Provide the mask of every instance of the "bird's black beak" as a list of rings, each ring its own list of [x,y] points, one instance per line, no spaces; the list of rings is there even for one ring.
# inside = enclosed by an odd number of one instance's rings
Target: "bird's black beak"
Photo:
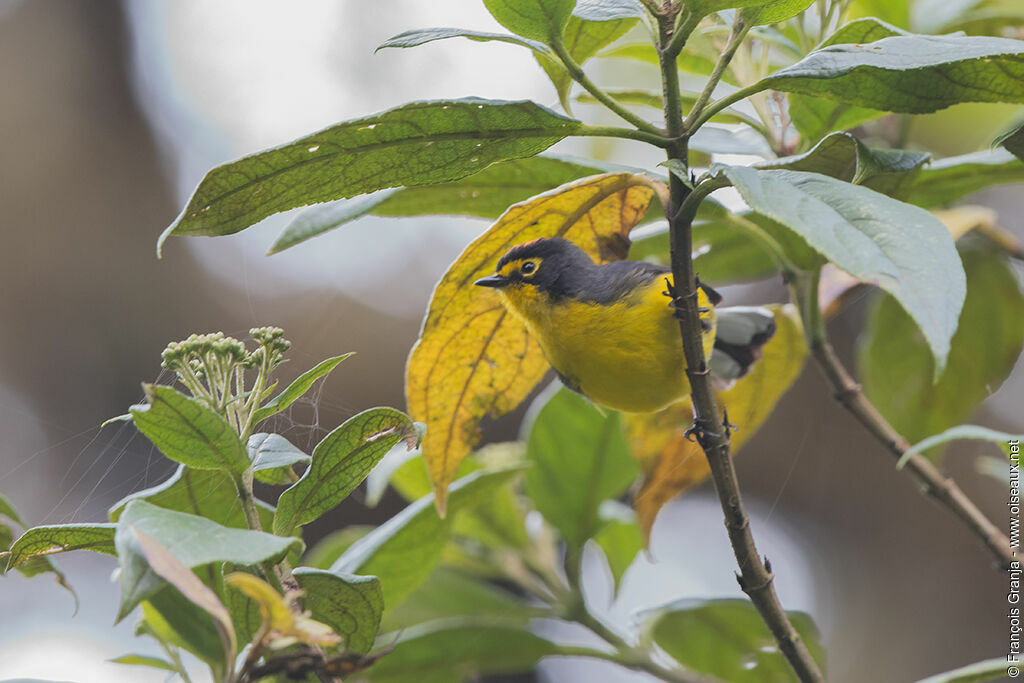
[[[498,274],[494,274],[478,280],[473,283],[478,286],[496,288],[501,288],[509,284],[509,280],[503,276]]]

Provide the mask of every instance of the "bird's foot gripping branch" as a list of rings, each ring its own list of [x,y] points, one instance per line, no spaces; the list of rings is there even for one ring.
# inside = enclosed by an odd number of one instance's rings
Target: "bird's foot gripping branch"
[[[185,673],[176,654],[184,647],[210,663],[218,680],[342,675],[389,682],[420,680],[424,670],[444,680],[532,669],[546,655],[603,659],[671,681],[823,680],[824,654],[809,618],[783,610],[746,514],[733,462],[812,356],[844,407],[1006,568],[1009,542],[957,485],[942,475],[937,445],[955,437],[992,438],[992,430],[959,426],[1009,373],[1024,347],[1024,299],[1010,261],[1024,252],[990,212],[950,204],[988,185],[1024,180],[1020,123],[996,136],[996,149],[940,159],[906,148],[914,117],[964,102],[1024,104],[1024,42],[1005,37],[1020,18],[994,2],[984,13],[925,17],[894,1],[896,25],[864,13],[867,3],[828,0],[483,0],[505,33],[452,28],[406,31],[381,46],[404,49],[452,38],[509,43],[530,51],[554,86],[562,112],[530,102],[468,99],[416,102],[338,125],[211,170],[164,236],[233,234],[275,213],[319,202],[289,223],[270,251],[278,252],[365,215],[459,214],[493,221],[442,274],[405,374],[409,417],[388,408],[361,413],[330,433],[308,457],[273,435],[251,433],[260,421],[286,406],[340,360],[322,363],[273,398],[269,377],[280,351],[279,335],[263,332],[256,353],[220,339],[192,340],[205,350],[174,368],[192,397],[168,387],[148,387],[149,406],[131,412],[136,425],[182,467],[173,479],[113,511],[109,524],[31,529],[7,551],[8,568],[53,569],[48,554],[81,547],[119,555],[126,596],[122,615],[142,601],[145,629],[167,646],[167,660],[141,662]],[[673,604],[647,612],[628,633],[595,619],[583,597],[582,552],[589,543],[603,552],[617,587],[666,502],[709,477],[714,481],[746,597]],[[423,436],[419,452],[391,454],[369,477],[367,499],[378,500],[389,482],[410,503],[401,513],[375,530],[344,528],[299,561],[299,529],[350,494],[387,450]],[[611,137],[664,151],[663,167],[643,171],[544,152],[567,137]],[[859,292],[875,288],[859,348],[860,389],[831,346],[824,322]],[[514,411],[553,368],[571,390],[541,392],[516,443],[478,447],[481,421]],[[717,286],[783,278],[791,301],[730,311],[697,278]],[[628,60],[662,83],[658,91],[606,89],[586,65],[597,60]],[[608,644],[605,649],[566,647],[529,629],[533,617],[577,622]],[[180,542],[180,531],[216,524],[247,540],[212,548]],[[202,614],[207,636],[159,630],[173,608]],[[253,480],[286,487],[272,509],[252,496]],[[621,119],[621,126],[586,123],[592,106]],[[715,163],[737,153],[761,159],[749,166]],[[733,189],[728,208],[713,192]],[[632,511],[619,501],[632,488]]]

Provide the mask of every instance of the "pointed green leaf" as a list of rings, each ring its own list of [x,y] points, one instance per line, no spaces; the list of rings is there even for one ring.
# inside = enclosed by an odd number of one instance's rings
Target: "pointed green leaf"
[[[13,504],[6,496],[0,494],[0,516],[5,516],[24,528],[27,526],[21,518]]]
[[[897,431],[913,443],[944,431],[969,419],[983,400],[997,390],[1014,366],[1024,345],[1024,299],[1013,271],[1000,255],[984,250],[970,249],[961,253],[967,276],[967,297],[945,369],[934,384],[934,365],[926,345],[909,317],[890,297],[881,297],[870,309],[858,357],[859,373],[866,395]]]
[[[174,665],[160,658],[141,654],[126,654],[109,661],[113,663],[128,665],[142,666],[164,670],[172,672],[177,672],[178,670]]]
[[[572,14],[584,20],[594,22],[604,22],[619,19],[643,18],[647,16],[647,12],[643,5],[637,0],[577,0]]]
[[[848,133],[833,133],[822,140],[812,149],[806,153],[755,164],[758,169],[779,169],[819,173],[844,181],[862,185],[891,196],[899,196],[905,188],[913,184],[921,168],[929,159],[929,154],[895,149],[872,149]]]
[[[204,584],[193,572],[165,547],[154,538],[136,527],[128,525],[119,528],[117,539],[119,553],[133,554],[146,563],[148,570],[166,581],[191,603],[212,619],[223,650],[215,661],[227,663],[233,662],[237,649],[236,639],[230,615],[213,590]],[[122,616],[128,612],[122,612]]]
[[[962,267],[951,236],[945,226],[923,209],[894,200],[867,188],[849,184],[816,173],[717,166],[714,171],[728,177],[751,209],[789,229],[824,257],[856,278],[875,284],[892,294],[913,318],[923,333],[936,360],[937,372],[944,367],[963,304],[966,288]]]
[[[617,501],[605,501],[599,512],[602,522],[601,528],[593,539],[602,550],[612,575],[613,597],[618,592],[623,576],[637,555],[645,547],[645,540],[637,524],[635,512]]]
[[[183,394],[168,386],[145,384],[143,387],[149,401],[147,405],[133,406],[130,411],[136,426],[167,458],[197,469],[220,469],[237,474],[246,470],[250,463],[244,447],[232,427],[226,420],[199,401]]]
[[[599,51],[622,36],[637,23],[637,17],[630,15],[622,17],[621,8],[604,7],[601,1],[584,1],[578,3],[573,15],[569,19],[562,33],[562,40],[567,51],[577,65],[581,65]],[[535,53],[535,57],[547,74],[555,87],[563,107],[568,111],[568,94],[573,81],[563,64],[553,56],[541,53]]]
[[[620,169],[613,165],[561,156],[536,156],[499,162],[475,174],[453,182],[385,190],[357,200],[342,200],[312,207],[300,213],[285,229],[271,248],[269,253],[276,253],[366,215],[401,217],[428,215],[461,215],[495,219],[511,205],[576,179]]]
[[[248,528],[244,511],[239,500],[237,490],[231,476],[220,470],[195,470],[181,465],[167,480],[151,488],[130,494],[110,508],[108,515],[110,522],[117,522],[128,503],[134,500],[143,500],[159,507],[200,516],[227,527],[238,528]],[[269,529],[273,518],[273,508],[257,499],[256,504],[261,523]]]
[[[793,680],[792,671],[757,611],[749,601],[738,599],[684,600],[653,611],[650,626],[652,638],[665,651],[688,669],[735,683],[788,683]],[[823,668],[825,654],[820,642],[820,634],[807,614],[800,612],[787,612],[791,621],[817,663]]]
[[[513,35],[485,32],[456,28],[430,28],[410,30],[394,36],[383,42],[377,49],[392,48],[408,48],[439,40],[461,37],[480,42],[499,41],[523,46],[542,53],[550,53],[549,49],[542,43]]]
[[[311,611],[312,618],[331,627],[335,632],[343,637],[345,650],[362,654],[369,652],[377,636],[384,607],[383,595],[380,580],[373,576],[342,575],[307,567],[301,567],[294,570],[294,575],[304,595],[304,607]]]
[[[855,106],[820,97],[790,93],[789,118],[806,143],[813,143],[830,132],[848,130],[868,121],[884,116],[887,112]],[[843,26],[819,45],[818,49],[837,44],[865,44],[896,35],[912,35],[897,27],[875,18],[871,17],[855,20]]]
[[[983,683],[989,681],[997,681],[1003,679],[1007,673],[1008,663],[1006,657],[998,657],[978,662],[922,679],[917,683]]]
[[[314,449],[311,462],[299,481],[281,494],[274,520],[274,532],[279,535],[290,535],[295,527],[309,523],[339,504],[362,482],[373,468],[390,449],[404,440],[408,449],[416,448],[420,436],[410,418],[402,412],[389,408],[373,408],[352,417],[325,437]]]
[[[484,4],[495,19],[506,28],[519,36],[547,43],[555,36],[560,35],[569,19],[577,0],[484,0]]]
[[[286,388],[272,399],[264,404],[254,413],[253,424],[257,424],[263,420],[286,409],[309,390],[317,380],[329,374],[339,364],[354,353],[347,353],[326,359],[298,377]]]
[[[640,472],[630,454],[619,413],[611,411],[604,413],[583,397],[564,388],[560,388],[553,394],[546,392],[540,396],[534,406],[536,417],[528,429],[527,460],[531,465],[526,473],[526,492],[540,513],[559,530],[570,547],[578,549],[601,528],[597,510],[604,500],[616,498],[624,492]]]
[[[398,630],[436,619],[458,617],[500,617],[507,625],[526,626],[530,619],[551,614],[547,609],[538,605],[530,605],[515,595],[497,586],[454,569],[442,565],[437,567],[427,580],[395,610],[390,610],[383,625],[386,630]]]
[[[270,215],[304,205],[349,197],[391,187],[453,181],[479,171],[496,161],[532,156],[573,132],[579,123],[529,101],[509,102],[470,98],[461,100],[417,102],[365,118],[342,123],[293,142],[212,169],[201,182],[180,217],[161,235],[223,235],[238,232]]]
[[[249,439],[247,447],[253,464],[254,474],[256,479],[265,483],[280,485],[288,485],[293,483],[293,475],[292,466],[299,464],[307,464],[311,461],[311,457],[300,450],[283,437],[277,434],[267,433],[258,433],[252,435]]]
[[[558,649],[556,645],[522,628],[467,619],[460,622],[436,622],[408,629],[402,633],[396,646],[371,669],[373,683],[407,683],[411,681],[459,681],[484,675],[532,671],[540,658],[557,653]]]
[[[812,52],[796,64],[777,71],[760,82],[765,88],[829,98],[863,107],[906,113],[929,113],[962,102],[1024,102],[1024,41],[980,36],[950,36],[896,35],[867,44],[847,44],[831,45]]]
[[[137,548],[138,531],[150,536],[187,567],[192,568],[213,562],[229,562],[247,566],[266,561],[278,562],[291,550],[301,551],[303,547],[301,540],[294,538],[285,538],[255,531],[228,528],[201,517],[161,508],[141,500],[133,500],[126,507],[120,517],[114,539],[122,571],[121,581],[122,591],[120,617],[127,615],[139,602],[152,596],[163,584],[159,574],[149,564],[146,558]]]
[[[440,558],[443,548],[450,536],[453,517],[486,501],[507,482],[520,473],[519,468],[500,471],[480,471],[457,480],[449,489],[447,516],[442,520],[434,507],[433,494],[427,495],[408,506],[401,512],[352,545],[331,567],[331,572],[368,575],[380,577],[385,594],[385,603],[388,610],[394,609],[429,577]]]
[[[77,524],[40,526],[29,529],[10,546],[5,572],[14,569],[34,557],[78,550],[87,550],[111,555],[115,555],[114,540],[115,524]]]
[[[815,0],[775,0],[755,6],[746,8],[743,12],[743,18],[753,26],[761,26],[784,22],[806,10]]]
[[[1019,160],[1024,161],[1024,118],[1019,117],[1010,127],[996,138],[993,142],[993,147],[997,146],[1001,146],[1018,158]]]
[[[218,673],[224,670],[224,649],[217,629],[211,617],[181,594],[176,588],[167,585],[149,600],[141,603],[142,621],[139,625],[139,629],[145,629],[161,642],[185,650],[208,664]]]
[[[1024,164],[1005,149],[997,149],[937,160],[924,167],[902,199],[926,208],[950,204],[958,199],[995,184],[1024,182]]]
[[[1024,434],[1015,434],[1003,432],[976,425],[958,425],[936,435],[931,436],[915,444],[903,454],[897,464],[897,468],[902,468],[905,464],[914,454],[924,452],[936,446],[956,440],[974,440],[987,441],[999,444],[1004,450],[1010,442],[1018,443],[1024,439]]]

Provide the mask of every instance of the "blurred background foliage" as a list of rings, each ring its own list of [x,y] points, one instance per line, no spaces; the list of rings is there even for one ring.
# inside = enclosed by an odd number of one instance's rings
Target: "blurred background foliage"
[[[559,98],[526,50],[454,41],[409,52],[372,50],[391,34],[426,25],[464,25],[491,31],[495,26],[478,0],[283,3],[197,0],[0,0],[0,82],[4,83],[0,188],[5,243],[0,252],[2,335],[0,363],[0,486],[33,524],[101,519],[112,501],[165,478],[173,468],[127,426],[97,427],[141,397],[138,381],[158,379],[160,351],[168,341],[210,329],[238,335],[256,324],[282,325],[294,342],[294,373],[329,355],[357,351],[314,400],[297,406],[275,428],[304,448],[344,419],[371,405],[403,405],[403,370],[433,283],[466,242],[487,224],[466,219],[393,219],[370,217],[272,258],[263,255],[289,217],[278,217],[230,239],[171,241],[158,262],[154,242],[208,167],[342,120],[415,99],[465,96],[528,97],[555,107]],[[999,654],[1005,645],[1005,576],[991,569],[971,536],[918,496],[865,432],[829,400],[824,380],[808,369],[738,460],[740,480],[773,563],[783,604],[812,612],[828,644],[831,680],[861,682],[868,668],[902,681]],[[140,680],[138,672],[103,668],[98,661],[124,652],[130,628],[111,629],[116,591],[103,558],[70,556],[64,562],[84,598],[81,615],[71,621],[72,602],[57,585],[10,576],[0,583],[0,605],[23,618],[0,622],[0,678],[27,676],[85,681]],[[630,569],[613,604],[609,578],[591,561],[588,582],[611,620],[674,598],[739,596],[716,502],[708,483],[666,509],[653,530],[651,555]],[[912,120],[885,119],[909,145],[950,155],[982,150],[1016,110],[1002,105],[962,105]],[[984,445],[962,442],[951,447],[945,466],[997,524],[1005,518],[1006,484],[977,472]],[[942,4],[925,0],[912,4],[864,0],[854,10],[911,30],[985,30],[984,17],[955,26],[940,24]],[[1024,371],[1020,367],[970,422],[1020,432]],[[364,508],[359,494],[309,529],[309,539],[347,524],[382,522],[403,505],[390,491],[375,509]],[[565,142],[556,148],[654,168],[658,152],[619,140]],[[1019,185],[992,188],[965,200],[997,210],[1001,225],[1024,238],[1024,208]],[[833,321],[833,337],[849,362],[864,315],[887,315],[863,294]],[[633,680],[596,662],[544,663],[538,676],[547,680]],[[784,299],[781,282],[770,280],[725,290],[729,304]],[[588,65],[609,81],[634,86],[645,78],[631,60],[600,60]],[[523,416],[521,411],[486,427],[487,440],[512,439]],[[946,623],[958,637],[936,649],[936,635]]]

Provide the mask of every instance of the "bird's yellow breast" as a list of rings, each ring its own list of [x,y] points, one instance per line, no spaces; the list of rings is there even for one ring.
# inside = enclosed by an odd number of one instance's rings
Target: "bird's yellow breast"
[[[627,412],[651,412],[677,402],[689,394],[678,323],[669,304],[664,277],[659,277],[612,304],[591,303],[570,298],[557,300],[531,286],[508,287],[500,293],[506,307],[524,321],[539,342],[548,360],[565,382],[599,404]],[[711,327],[704,335],[705,355],[711,351],[714,339],[714,312],[701,314]],[[712,308],[704,292],[699,290],[700,306]]]

